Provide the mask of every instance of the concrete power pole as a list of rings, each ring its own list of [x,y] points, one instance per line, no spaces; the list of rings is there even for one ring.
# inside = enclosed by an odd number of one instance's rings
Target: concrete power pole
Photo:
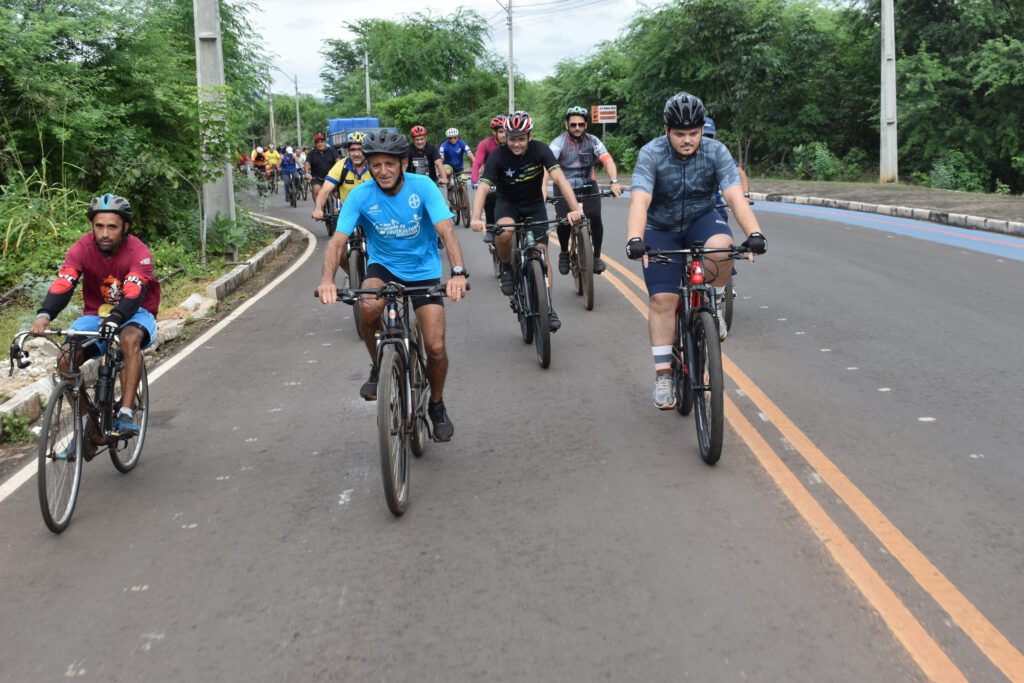
[[[276,125],[273,106],[272,83],[273,78],[269,78],[268,93],[269,115],[269,128],[270,142],[271,146],[276,147],[277,143],[276,132]]]
[[[881,0],[881,97],[880,120],[880,162],[879,179],[880,183],[898,183],[897,97],[896,86],[894,23],[894,11],[893,0]]]
[[[513,52],[513,28],[512,5],[512,0],[507,0],[507,5],[505,8],[507,12],[508,38],[508,50],[509,54],[508,61],[508,92],[509,106],[508,113],[515,111],[514,65]]]
[[[364,62],[365,84],[366,113],[368,118],[371,114],[371,106],[370,87],[369,68],[368,51],[364,50]]]
[[[300,110],[299,98],[300,96],[298,87],[297,74],[295,74],[295,91],[296,113],[296,139],[295,144],[296,152],[302,144]]]
[[[197,80],[200,100],[206,102],[221,102],[224,97],[223,87],[225,83],[219,8],[218,0],[193,0]],[[215,180],[204,183],[202,190],[203,203],[201,237],[203,251],[201,260],[205,261],[205,250],[207,227],[220,215],[232,221],[236,219],[233,185],[233,172],[228,149],[204,150],[204,157],[211,158],[226,157],[218,169],[220,173]]]

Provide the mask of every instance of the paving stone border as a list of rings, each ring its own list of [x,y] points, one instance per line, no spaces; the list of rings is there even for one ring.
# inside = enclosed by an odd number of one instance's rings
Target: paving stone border
[[[284,223],[268,217],[257,217],[257,221],[282,232],[274,241],[251,258],[208,286],[206,297],[192,295],[179,306],[192,312],[194,317],[201,317],[218,303],[252,277],[283,250],[290,240],[302,237],[298,231],[286,228]],[[48,399],[54,387],[51,377],[46,376],[19,390],[7,401],[0,406],[0,416],[14,414],[26,417],[31,424],[40,418],[42,403]],[[158,321],[158,343],[151,348],[155,350],[159,345],[179,336],[184,328],[185,319],[166,319]],[[87,374],[96,361],[91,361],[82,368]]]

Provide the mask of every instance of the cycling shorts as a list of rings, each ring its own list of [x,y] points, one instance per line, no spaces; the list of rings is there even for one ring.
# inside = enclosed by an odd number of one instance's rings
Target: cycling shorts
[[[711,210],[701,216],[685,231],[666,231],[647,228],[644,235],[644,241],[650,250],[671,250],[687,248],[698,242],[705,242],[713,236],[719,234],[733,236],[727,222],[723,220],[717,211]],[[644,276],[649,296],[660,293],[677,293],[682,280],[683,264],[661,264],[650,262],[644,270]]]
[[[454,166],[450,164],[445,164],[444,166],[447,174],[450,176],[461,174],[465,168],[462,166]]]
[[[144,333],[141,349],[147,349],[156,341],[158,334],[156,321],[152,313],[146,309],[140,308],[130,319],[121,325],[120,330],[130,325],[140,328]],[[70,325],[69,329],[94,332],[99,331],[103,318],[97,315],[84,315],[76,320]],[[98,341],[95,347],[96,351],[87,353],[89,358],[106,352],[106,341]]]
[[[376,278],[381,280],[386,283],[391,282],[395,282],[407,287],[418,286],[430,286],[440,284],[440,279],[433,279],[413,281],[409,281],[403,280],[394,275],[384,266],[378,263],[372,263],[368,265],[364,280],[372,278]],[[439,297],[428,297],[421,295],[416,295],[411,298],[414,311],[425,305],[444,305],[444,299]]]
[[[549,220],[545,203],[540,200],[519,206],[498,195],[495,202],[494,222],[498,223],[504,218],[510,218],[515,222],[523,222],[527,219],[532,221],[545,223]],[[541,244],[548,244],[548,237],[549,225],[544,224],[530,229],[536,243]]]

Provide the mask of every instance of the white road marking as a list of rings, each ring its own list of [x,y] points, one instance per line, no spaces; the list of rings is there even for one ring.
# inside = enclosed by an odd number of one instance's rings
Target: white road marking
[[[134,593],[147,591],[150,587],[147,585],[135,585],[137,586],[126,587],[123,592],[129,592],[129,591]]]
[[[770,307],[766,305],[765,305],[758,307],[761,309],[767,309]]]
[[[329,343],[322,343],[322,346],[327,347],[331,346],[331,343],[327,342]]]
[[[968,456],[972,459],[984,459],[986,455],[979,453],[973,453]]]
[[[806,333],[803,331],[799,331],[795,332],[795,335],[803,335]]]
[[[926,416],[924,417],[919,417],[918,420],[922,422],[935,422],[937,418]]]
[[[746,395],[742,388],[740,388],[736,387],[735,392],[738,396],[745,397]]]
[[[342,492],[339,496],[338,505],[343,506],[350,502],[352,494],[355,489],[347,489]]]
[[[891,390],[891,388],[887,387],[880,387],[878,390],[878,391],[883,393],[890,392]]]
[[[788,319],[786,318],[777,318],[777,321],[785,321]]]
[[[831,352],[831,349],[829,348],[821,348],[820,351],[823,352],[828,353],[826,352]]]
[[[246,439],[246,443],[250,443],[257,442],[259,438],[255,437],[251,437]]]
[[[266,411],[269,413],[283,412],[283,408],[273,408]]]
[[[307,364],[316,364],[318,361],[314,359],[311,359],[306,361]]]
[[[223,481],[228,480],[230,479],[230,475],[223,475],[216,477],[217,482],[218,481]]]
[[[812,470],[808,473],[807,480],[809,484],[813,485],[822,484],[824,480],[817,472]]]
[[[298,381],[294,381],[290,382],[282,382],[283,386],[301,386],[302,383]]]
[[[165,638],[165,634],[161,633],[149,633],[145,634],[142,634],[142,638],[146,641],[143,646],[143,651],[150,651],[153,643],[163,640]]]
[[[760,419],[764,422],[768,423],[770,421],[766,414],[762,412],[759,412],[758,415]]]
[[[183,525],[181,527],[182,529],[186,529],[188,530],[192,529],[197,528],[198,524],[196,523],[191,523],[193,524]]]
[[[849,371],[859,370],[859,367],[855,366],[850,366],[845,369]]]
[[[83,657],[83,659],[77,660],[69,664],[63,676],[69,678],[76,677],[80,677],[86,675],[86,670],[83,665],[85,660]]]

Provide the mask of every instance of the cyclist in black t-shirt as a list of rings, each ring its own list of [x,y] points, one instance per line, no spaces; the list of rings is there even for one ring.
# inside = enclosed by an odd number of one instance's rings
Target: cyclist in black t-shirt
[[[311,181],[312,196],[317,197],[327,175],[338,159],[336,151],[326,144],[323,134],[317,133],[314,137],[314,149],[307,154],[304,167],[306,178]]]
[[[570,185],[548,146],[531,138],[533,123],[529,113],[517,111],[505,118],[506,143],[500,146],[488,157],[480,181],[487,187],[496,190],[495,217],[497,224],[511,224],[528,219],[541,223],[549,221],[543,193],[545,169],[569,204],[568,221],[572,223],[584,217]],[[509,266],[513,241],[512,232],[504,232],[496,237],[495,246],[500,259],[504,265],[501,280],[502,293],[509,296],[515,291]],[[481,231],[486,227],[482,216],[487,193],[478,191],[474,196],[471,229]],[[544,253],[548,271],[551,267],[547,252],[548,226],[542,225],[531,230],[536,242]],[[552,332],[560,328],[560,321],[552,309],[550,316]],[[549,290],[553,281],[549,277]]]
[[[417,125],[410,130],[412,141],[406,163],[405,170],[411,173],[427,175],[434,181],[442,185],[448,185],[447,173],[443,166],[437,147],[431,143],[427,142],[427,131],[423,126]]]

